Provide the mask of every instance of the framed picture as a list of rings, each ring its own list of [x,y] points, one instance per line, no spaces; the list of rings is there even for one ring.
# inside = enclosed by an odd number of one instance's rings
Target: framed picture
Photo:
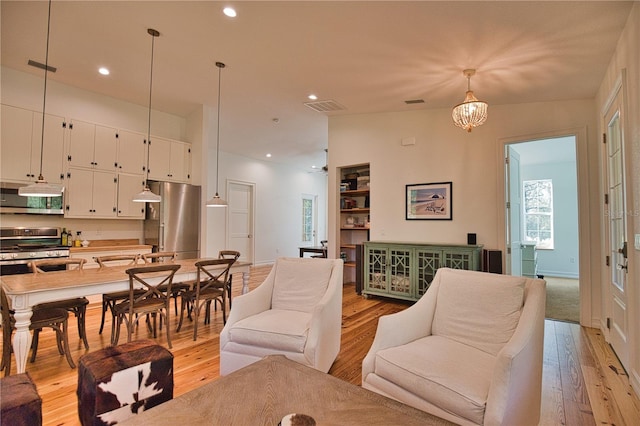
[[[435,183],[413,184],[406,185],[406,220],[452,220],[452,182],[439,182]]]

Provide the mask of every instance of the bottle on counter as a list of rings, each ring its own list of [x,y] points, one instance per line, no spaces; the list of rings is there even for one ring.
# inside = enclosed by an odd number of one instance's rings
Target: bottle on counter
[[[82,238],[81,235],[81,231],[77,231],[75,240],[74,241],[74,246],[77,247],[81,247]]]
[[[61,235],[61,245],[63,246],[67,246],[68,244],[68,232],[67,234],[66,228],[63,228]]]
[[[68,247],[72,247],[73,245],[73,234],[71,230],[70,229],[67,233],[67,245]]]

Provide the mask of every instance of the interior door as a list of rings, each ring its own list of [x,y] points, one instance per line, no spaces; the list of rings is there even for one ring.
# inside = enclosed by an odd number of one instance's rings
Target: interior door
[[[628,337],[627,284],[627,234],[625,188],[624,147],[621,105],[621,93],[619,92],[605,115],[605,120],[607,127],[605,147],[606,155],[608,206],[606,206],[606,213],[608,236],[609,289],[610,305],[609,341],[624,367],[627,368],[628,362]]]
[[[521,263],[522,265],[521,222],[521,203],[520,160],[519,154],[510,145],[506,145],[506,170],[505,175],[507,180],[506,185],[506,194],[507,240],[507,245],[506,264],[508,267],[507,273],[511,275],[518,276],[522,275]]]
[[[231,250],[235,250],[241,253],[240,259],[244,261],[253,262],[254,258],[254,242],[253,238],[254,208],[254,195],[255,185],[251,183],[238,182],[228,181],[227,185],[228,203],[228,242],[227,247]]]

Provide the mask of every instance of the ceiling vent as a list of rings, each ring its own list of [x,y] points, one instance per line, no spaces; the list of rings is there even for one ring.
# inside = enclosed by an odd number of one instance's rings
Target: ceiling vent
[[[419,104],[424,103],[426,102],[422,99],[414,99],[412,100],[404,100],[405,104],[409,105],[414,104]]]
[[[305,102],[304,105],[316,111],[321,113],[338,111],[346,110],[346,108],[337,102],[333,100],[323,100],[321,101]]]

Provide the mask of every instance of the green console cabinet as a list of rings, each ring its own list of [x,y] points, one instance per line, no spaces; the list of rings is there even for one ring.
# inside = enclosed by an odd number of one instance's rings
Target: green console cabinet
[[[457,269],[480,270],[482,245],[418,244],[414,243],[378,242],[364,242],[364,285],[363,292],[365,296],[374,295],[414,301],[418,300],[427,290],[435,275],[438,268],[445,267]]]

